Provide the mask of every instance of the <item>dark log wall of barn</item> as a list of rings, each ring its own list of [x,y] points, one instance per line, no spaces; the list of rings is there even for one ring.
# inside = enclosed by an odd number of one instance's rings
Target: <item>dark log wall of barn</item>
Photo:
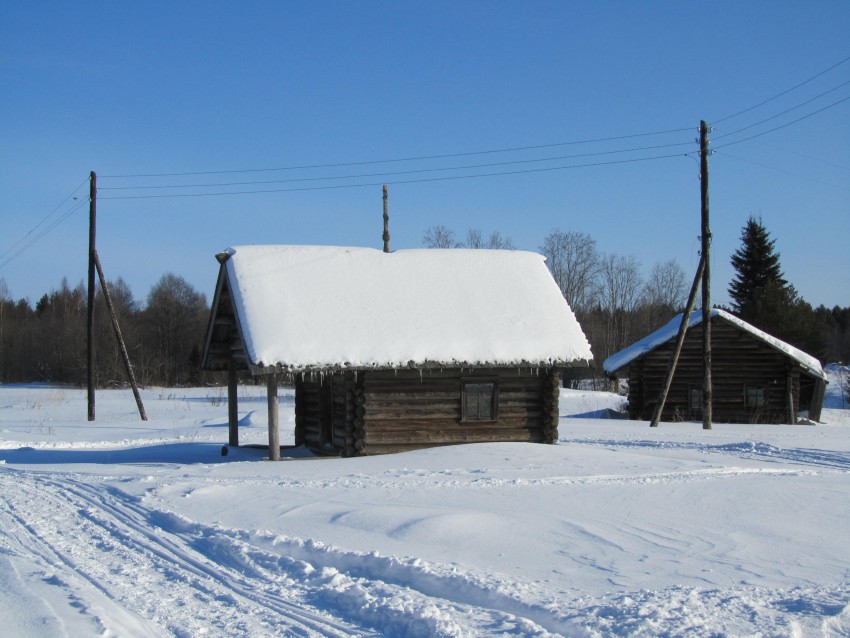
[[[789,423],[787,387],[790,379],[792,389],[795,415],[799,405],[800,379],[799,369],[790,358],[747,333],[726,322],[714,320],[712,326],[713,421],[720,422],[767,423]],[[663,421],[702,420],[702,411],[689,408],[688,396],[691,388],[702,389],[703,378],[702,327],[698,326],[688,331],[662,416]],[[629,371],[629,412],[632,419],[650,419],[655,407],[674,345],[672,341],[631,363]],[[744,390],[748,386],[760,386],[767,389],[767,404],[760,408],[746,407]]]
[[[388,453],[425,447],[473,442],[508,441],[554,442],[557,438],[559,379],[558,371],[514,369],[393,371],[376,371],[340,374],[324,377],[307,375],[296,380],[296,443],[314,447],[331,446],[344,455]],[[470,380],[494,380],[497,384],[497,419],[480,422],[461,422],[463,381]]]

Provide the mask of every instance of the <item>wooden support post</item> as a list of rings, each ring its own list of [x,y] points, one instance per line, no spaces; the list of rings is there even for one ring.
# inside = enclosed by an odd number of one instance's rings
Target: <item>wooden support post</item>
[[[96,174],[93,170],[90,174],[90,208],[89,241],[88,284],[87,331],[87,395],[88,421],[95,421],[95,385],[94,362],[94,310],[95,288],[95,265],[94,258],[96,231]]]
[[[142,401],[122,334],[111,298],[106,279],[104,275],[97,251],[93,250],[93,256],[101,287],[110,316],[113,328],[125,368],[129,383],[130,383],[141,419],[144,421],[148,420]]]
[[[811,421],[818,422],[821,420],[821,413],[824,399],[826,382],[821,379],[816,379],[815,385],[809,409],[809,418]]]
[[[383,247],[383,252],[388,253],[390,252],[390,235],[388,227],[388,187],[385,183],[383,186],[383,216],[384,228],[382,237],[384,242]]]
[[[700,181],[701,203],[701,259],[703,263],[702,298],[703,354],[704,377],[703,382],[703,429],[712,429],[712,415],[713,395],[711,369],[712,365],[711,338],[711,307],[710,284],[710,255],[711,233],[709,223],[708,159],[708,127],[705,121],[700,122]]]
[[[269,461],[280,461],[279,424],[278,393],[278,379],[276,374],[268,374],[267,379],[268,426],[269,436]]]
[[[674,350],[668,365],[665,380],[654,411],[650,425],[652,427],[657,427],[659,423],[666,401],[686,334],[691,314],[695,301],[696,294],[703,276],[705,260],[701,257],[698,267],[689,295],[686,307],[683,313]]]
[[[788,417],[787,422],[790,424],[796,424],[796,413],[794,409],[793,388],[793,376],[789,373],[787,376],[786,384],[787,390],[787,403]]]
[[[236,363],[231,360],[228,365],[228,374],[227,378],[228,384],[228,425],[229,439],[228,444],[231,446],[239,446],[238,421],[238,381]]]

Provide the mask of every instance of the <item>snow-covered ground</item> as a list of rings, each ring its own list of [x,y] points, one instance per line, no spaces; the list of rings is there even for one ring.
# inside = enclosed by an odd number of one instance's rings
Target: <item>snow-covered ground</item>
[[[227,439],[225,390],[148,389],[142,393],[151,421],[140,422],[129,391],[99,391],[96,422],[86,422],[85,393],[73,388],[0,385],[0,635],[19,636],[850,636],[850,410],[837,393],[839,368],[833,366],[823,425],[734,425],[666,424],[651,430],[647,423],[605,418],[622,407],[622,397],[603,393],[562,390],[559,445],[477,444],[378,457],[316,460],[290,457],[279,463],[263,462],[263,447],[221,450]],[[240,393],[241,442],[267,443],[264,388],[242,386]],[[291,442],[294,415],[292,391],[281,389],[281,440]]]

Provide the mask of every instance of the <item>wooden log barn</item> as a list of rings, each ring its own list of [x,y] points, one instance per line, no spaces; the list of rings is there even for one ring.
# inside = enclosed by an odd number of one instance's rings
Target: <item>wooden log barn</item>
[[[377,454],[441,445],[491,441],[553,442],[557,439],[560,368],[588,365],[592,357],[586,337],[539,254],[500,250],[425,249],[384,252],[368,248],[305,246],[240,246],[217,255],[220,265],[203,356],[205,370],[228,370],[230,443],[238,445],[236,382],[240,369],[266,379],[268,387],[270,459],[279,458],[277,387],[281,379],[295,386],[295,443],[319,452],[345,456]]]
[[[799,418],[820,419],[827,377],[816,358],[762,331],[721,309],[711,309],[713,420],[719,422],[754,423],[797,423]],[[603,364],[604,373],[613,378],[625,372],[629,382],[628,404],[630,419],[651,419],[663,384],[681,320],[680,314],[657,331],[610,357]],[[692,313],[679,360],[661,417],[663,421],[701,420],[703,395],[702,312]]]

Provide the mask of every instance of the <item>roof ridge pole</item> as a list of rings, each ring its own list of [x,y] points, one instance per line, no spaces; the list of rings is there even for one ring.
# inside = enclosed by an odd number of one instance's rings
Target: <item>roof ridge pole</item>
[[[700,123],[700,182],[701,204],[701,258],[704,262],[703,269],[702,292],[703,356],[704,377],[703,382],[703,429],[712,429],[712,409],[713,397],[712,385],[711,318],[710,279],[710,254],[711,234],[709,223],[708,159],[709,151],[709,143],[708,139],[709,127],[703,119]]]
[[[383,253],[390,253],[390,235],[388,227],[388,184],[383,184],[383,223],[384,225],[382,238],[383,240]]]
[[[659,423],[669,391],[681,351],[695,301],[697,291],[704,274],[705,258],[701,256],[697,270],[688,299],[686,307],[683,313],[673,353],[669,362],[664,383],[655,408],[650,425],[652,427],[657,427]]]

